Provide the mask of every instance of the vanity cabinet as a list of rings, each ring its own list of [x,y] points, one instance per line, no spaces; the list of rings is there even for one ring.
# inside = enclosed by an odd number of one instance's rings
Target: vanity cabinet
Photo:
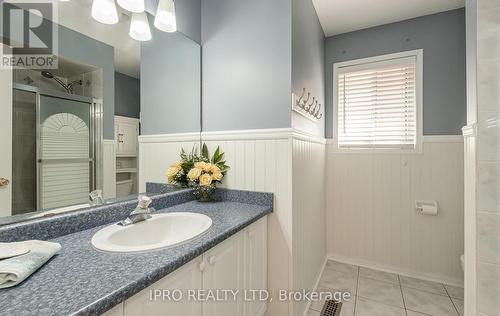
[[[206,266],[203,272],[203,289],[238,290],[239,294],[235,301],[232,292],[226,292],[224,296],[228,300],[224,302],[210,301],[204,302],[202,308],[202,316],[209,316],[232,315],[236,316],[243,315],[243,302],[242,295],[244,275],[243,252],[244,251],[243,238],[244,234],[240,233],[217,246],[207,252],[204,256]]]
[[[163,294],[176,297],[172,290],[184,290],[182,294],[186,295],[186,290],[200,290],[202,283],[202,275],[200,271],[200,265],[203,259],[201,256],[185,265],[154,284],[150,287],[127,300],[124,304],[124,315],[129,316],[163,315],[196,316],[201,316],[201,302],[196,302],[185,300],[174,302],[162,299]],[[157,295],[156,299],[151,298]]]
[[[267,218],[265,217],[253,225],[250,225],[243,234],[244,242],[243,241],[244,249],[243,259],[244,265],[244,289],[252,291],[253,290],[267,290]],[[255,300],[245,302],[243,316],[249,316],[264,315],[267,308],[267,302],[258,300],[258,293],[254,292],[257,297]],[[247,293],[247,297],[251,295],[253,293]]]
[[[245,290],[265,290],[267,289],[267,217],[265,217],[231,237],[144,290],[135,295],[103,315],[110,316],[155,316],[159,315],[172,316],[261,316],[266,312],[267,301],[257,301],[245,300]],[[187,290],[199,290],[206,295],[211,290],[238,290],[237,300],[233,300],[232,293],[227,293],[228,301],[219,301],[207,300],[201,301],[187,300]],[[173,296],[168,290],[182,290],[184,299],[177,302],[169,300],[164,300],[160,297],[152,299],[156,290],[160,290]],[[246,297],[251,297],[248,291]]]

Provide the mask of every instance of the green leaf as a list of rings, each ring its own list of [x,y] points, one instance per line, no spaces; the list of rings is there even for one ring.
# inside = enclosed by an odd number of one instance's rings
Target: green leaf
[[[219,146],[218,146],[212,158],[212,162],[213,164],[217,164],[219,161],[220,154],[220,150]]]
[[[210,161],[209,156],[208,148],[205,143],[204,143],[202,147],[202,158],[206,159],[206,160]]]

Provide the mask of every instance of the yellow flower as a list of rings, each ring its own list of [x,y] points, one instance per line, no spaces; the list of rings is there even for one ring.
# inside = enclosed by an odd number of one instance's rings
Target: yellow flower
[[[203,170],[205,172],[210,172],[211,168],[212,168],[212,164],[204,162],[196,162],[194,166],[199,169]]]
[[[199,169],[203,170],[206,164],[205,162],[196,162],[194,165],[194,167]]]
[[[180,162],[176,162],[172,164],[171,167],[180,168],[182,168],[182,163]]]
[[[187,175],[190,180],[193,181],[197,180],[200,176],[202,172],[202,170],[198,168],[194,168],[189,171],[188,175]]]
[[[207,172],[211,172],[212,166],[213,165],[209,163],[205,163],[204,168],[203,166],[203,171],[209,173]]]
[[[223,175],[219,170],[218,172],[214,172],[212,175],[212,178],[217,181],[218,181],[222,180],[223,176]]]
[[[212,178],[209,173],[204,173],[206,174],[201,175],[199,179],[201,187],[202,186],[208,186],[212,184]]]
[[[183,169],[180,167],[173,166],[169,168],[168,168],[165,174],[169,182],[173,182],[173,181],[175,177],[179,172],[179,171]]]
[[[211,169],[210,171],[212,174],[216,174],[221,172],[220,168],[217,166],[213,164],[211,165]]]

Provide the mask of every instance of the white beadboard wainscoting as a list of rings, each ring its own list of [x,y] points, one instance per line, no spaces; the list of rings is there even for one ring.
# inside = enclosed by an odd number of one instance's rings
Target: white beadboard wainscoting
[[[268,217],[268,288],[273,292],[274,300],[268,304],[266,316],[303,315],[306,305],[278,301],[278,289],[313,289],[326,258],[325,197],[325,141],[290,129],[273,129],[271,130],[259,130],[216,132],[202,132],[202,141],[206,143],[212,153],[218,145],[225,153],[227,162],[231,167],[225,178],[223,187],[237,189],[270,192],[275,193],[274,212]],[[189,149],[196,141],[192,135],[170,135],[141,136],[139,141],[140,155],[140,183],[151,181],[166,182],[164,172],[171,163],[177,160],[181,148]]]
[[[270,215],[268,229],[268,287],[277,297],[279,289],[314,289],[326,258],[325,195],[326,186],[325,177],[325,140],[290,129],[275,129],[271,130],[241,131],[215,133],[202,133],[202,138],[207,144],[212,152],[219,145],[226,154],[226,159],[231,168],[224,183],[227,188],[271,192],[275,194],[274,213]],[[268,307],[267,315],[303,315],[307,310],[307,303],[280,303],[275,299]]]
[[[305,289],[310,290],[315,290],[322,271],[326,256],[326,228],[325,221],[326,215],[325,211],[326,207],[325,148],[325,141],[312,141],[293,137],[293,194],[292,198],[293,208],[293,227],[292,231],[293,247],[293,288],[297,290]],[[294,315],[303,315],[308,309],[309,304],[305,302],[296,302],[294,309]]]
[[[463,286],[463,275],[459,259],[464,250],[464,151],[463,138],[459,136],[424,137],[423,154],[371,153],[336,153],[332,145],[327,145],[327,251],[330,258],[346,262],[454,285]],[[439,205],[439,216],[428,216],[416,214],[415,207],[415,200],[430,200],[437,201]]]
[[[147,135],[139,136],[139,173],[138,177],[139,187],[139,192],[145,192],[145,186],[146,182],[151,182],[166,183],[166,178],[165,173],[169,166],[173,163],[180,160],[179,156],[182,148],[189,153],[194,145],[199,146],[200,140],[200,133],[183,133],[181,134],[155,135]]]
[[[290,131],[243,131],[215,133],[203,133],[202,138],[209,148],[212,154],[217,145],[224,151],[226,160],[231,169],[227,174],[224,183],[227,188],[271,192],[275,194],[274,205],[274,212],[268,218],[268,287],[275,299],[268,304],[266,315],[270,316],[287,315],[292,315],[293,305],[285,302],[279,302],[277,298],[279,289],[292,289],[292,283],[292,202],[291,198],[292,182],[292,144]]]
[[[103,140],[102,147],[102,156],[103,154],[102,163],[102,176],[103,196],[105,199],[114,198],[116,197],[116,140]]]

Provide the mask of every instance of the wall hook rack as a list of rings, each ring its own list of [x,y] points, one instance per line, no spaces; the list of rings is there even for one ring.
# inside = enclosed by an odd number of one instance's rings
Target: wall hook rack
[[[317,98],[313,96],[311,101],[311,93],[307,91],[307,98],[306,95],[306,90],[304,87],[301,96],[297,98],[297,95],[292,94],[292,109],[296,112],[315,122],[321,119],[323,115],[321,112],[322,106]]]

